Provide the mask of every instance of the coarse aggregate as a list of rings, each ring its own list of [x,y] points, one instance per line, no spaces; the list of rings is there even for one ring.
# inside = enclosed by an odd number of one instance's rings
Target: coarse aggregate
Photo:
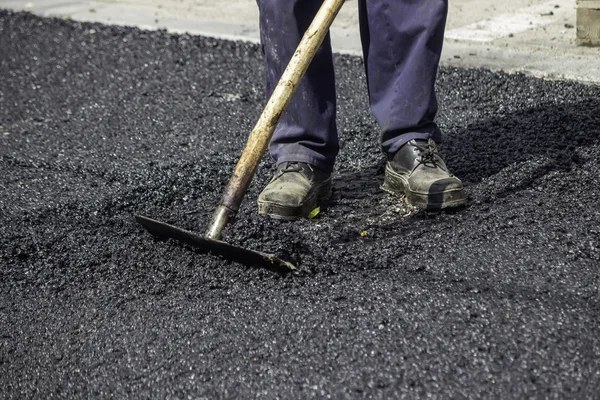
[[[172,241],[156,240],[133,221],[136,212],[202,233],[264,104],[262,52],[258,45],[37,17],[0,10],[0,397],[9,399],[204,398],[598,398],[600,385],[600,186],[600,87],[471,69],[441,68],[437,81],[440,109],[437,120],[446,135],[442,151],[450,168],[466,185],[470,204],[461,211],[422,213],[380,191],[385,160],[378,147],[379,129],[370,116],[362,60],[352,56],[335,56],[341,149],[335,172],[334,197],[316,219],[293,222],[272,221],[256,214],[256,197],[274,170],[266,155],[235,222],[225,232],[226,241],[290,258],[300,265],[297,273],[281,274],[208,256]]]

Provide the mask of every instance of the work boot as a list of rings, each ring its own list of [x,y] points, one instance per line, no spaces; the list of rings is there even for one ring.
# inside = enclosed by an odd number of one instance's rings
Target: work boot
[[[409,204],[425,210],[437,210],[466,205],[466,195],[461,181],[449,172],[443,160],[439,154],[437,146],[432,139],[427,140],[412,140],[405,144],[388,161],[386,165],[384,182],[382,189],[387,192],[396,195],[405,195]]]
[[[320,202],[330,197],[332,189],[331,174],[323,172],[307,163],[295,162],[287,162],[279,165],[273,178],[258,197],[258,214],[266,214],[273,218],[291,220],[308,216],[319,207]]]

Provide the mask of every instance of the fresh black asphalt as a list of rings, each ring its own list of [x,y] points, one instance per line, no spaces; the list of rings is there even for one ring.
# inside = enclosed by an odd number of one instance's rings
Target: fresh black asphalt
[[[441,69],[438,81],[439,123],[445,133],[444,154],[449,167],[466,183],[470,205],[460,211],[432,214],[419,213],[380,191],[384,161],[378,146],[379,132],[369,113],[362,61],[350,56],[336,56],[341,152],[337,165],[334,197],[318,218],[294,223],[272,221],[256,215],[256,197],[273,170],[266,155],[236,221],[226,229],[226,241],[288,257],[299,263],[299,272],[286,275],[225,261],[171,241],[155,240],[132,217],[138,212],[202,233],[264,103],[262,56],[258,45],[50,19],[0,10],[0,397],[9,399],[206,398],[599,398],[600,381],[600,183],[600,87],[565,81],[551,81],[479,70]]]

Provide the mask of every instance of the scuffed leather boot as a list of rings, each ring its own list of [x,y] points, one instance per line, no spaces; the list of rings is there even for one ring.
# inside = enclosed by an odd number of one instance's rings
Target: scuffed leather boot
[[[258,197],[258,214],[265,214],[277,219],[286,219],[290,220],[308,216],[312,212],[319,207],[320,202],[330,197],[332,189],[331,174],[323,172],[309,164],[297,162],[288,162],[280,164],[273,178]]]
[[[409,204],[425,210],[439,210],[447,208],[461,206],[466,204],[466,195],[461,181],[449,172],[443,160],[439,154],[436,143],[431,140],[412,140],[402,146],[386,164],[384,183],[382,189],[387,192],[396,195],[405,195]]]

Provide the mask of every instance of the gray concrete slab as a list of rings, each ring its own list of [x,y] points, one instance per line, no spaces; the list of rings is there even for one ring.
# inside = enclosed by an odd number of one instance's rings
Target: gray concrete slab
[[[501,3],[489,0],[455,0],[450,3],[449,16],[442,64],[447,66],[480,67],[512,73],[518,72],[553,79],[571,79],[586,82],[600,83],[600,48],[579,47],[575,43],[576,7],[575,0],[508,0]],[[29,2],[25,0],[0,0],[0,8],[29,11],[38,15],[137,27],[145,29],[164,29],[176,33],[183,33],[258,42],[258,11],[254,0],[179,0],[175,1],[155,0],[36,0]],[[356,2],[350,0],[343,8],[332,29],[332,41],[336,52],[361,55]]]

